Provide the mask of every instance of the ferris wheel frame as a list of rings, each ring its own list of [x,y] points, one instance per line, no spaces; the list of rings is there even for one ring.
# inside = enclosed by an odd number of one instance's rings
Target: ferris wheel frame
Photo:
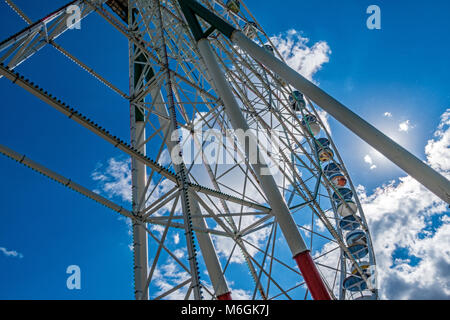
[[[203,299],[203,288],[213,299],[231,300],[233,292],[228,283],[216,247],[215,236],[229,237],[240,250],[255,284],[253,298],[258,290],[262,299],[270,298],[269,284],[273,283],[281,293],[272,297],[284,296],[290,299],[288,292],[296,288],[283,289],[264,268],[267,257],[282,264],[269,250],[272,237],[275,251],[275,228],[279,227],[304,280],[303,284],[314,299],[350,298],[343,287],[345,280],[359,278],[367,285],[374,278],[350,251],[338,222],[341,210],[354,211],[334,183],[323,172],[316,149],[316,139],[311,129],[288,132],[288,124],[295,128],[307,115],[302,107],[298,115],[288,107],[286,94],[294,89],[303,93],[308,110],[316,119],[333,149],[333,153],[352,192],[359,215],[351,214],[365,232],[370,266],[376,266],[370,235],[361,205],[350,177],[340,156],[316,109],[322,108],[448,203],[450,191],[450,182],[315,85],[286,65],[280,54],[267,51],[262,44],[270,40],[245,6],[263,40],[258,44],[243,33],[242,23],[251,21],[237,14],[221,1],[199,3],[191,0],[167,1],[163,4],[157,1],[129,0],[126,14],[123,1],[73,1],[34,24],[11,0],[5,0],[30,26],[0,43],[0,51],[8,53],[1,59],[0,74],[107,141],[131,157],[133,201],[131,211],[0,144],[1,153],[112,209],[133,221],[135,299],[148,299],[152,276],[155,272],[158,258],[163,251],[187,271],[190,277],[155,298],[161,299],[188,285],[185,298]],[[190,165],[172,160],[170,165],[175,172],[157,163],[162,153],[160,149],[155,160],[146,155],[151,137],[162,136],[162,146],[172,155],[182,148],[185,141],[182,135],[169,140],[170,133],[189,128],[188,109],[183,107],[183,90],[180,83],[196,91],[195,96],[200,98],[198,105],[209,105],[209,111],[202,116],[222,117],[219,122],[235,129],[256,129],[266,134],[271,127],[264,118],[276,119],[276,126],[289,137],[282,142],[281,162],[289,166],[282,175],[292,184],[296,181],[302,186],[293,191],[281,188],[270,174],[260,175],[265,155],[257,157],[263,162],[235,164],[236,168],[245,168],[252,176],[247,178],[262,195],[262,203],[231,190],[223,191],[217,173],[205,158],[203,165],[211,181],[209,186],[198,183]],[[130,103],[131,143],[125,143],[19,74],[14,69],[48,44],[51,45]],[[130,70],[130,93],[126,94],[54,41],[66,30],[67,7],[79,5],[82,19],[95,11],[129,40]],[[323,223],[340,250],[338,261],[347,261],[355,269],[349,272],[343,262],[333,272],[341,277],[337,289],[331,289],[315,263],[321,258],[312,255],[300,232],[306,230],[292,218],[294,211],[307,208]],[[189,267],[168,249],[163,242],[171,227],[184,230]],[[258,249],[264,258],[260,262],[248,251],[252,245],[243,237],[264,227],[272,227],[265,250]],[[154,177],[171,182],[173,187],[150,205],[147,198]],[[264,217],[244,228],[236,226],[235,217],[252,216],[252,212],[242,213],[242,206],[258,210]],[[149,264],[148,247],[149,239],[157,244],[156,260]],[[296,171],[299,160],[305,170],[310,170],[309,186]],[[269,105],[269,110],[258,109],[245,94],[245,90],[253,91],[253,100]],[[203,260],[202,266],[212,283],[207,284],[200,279],[199,251]],[[162,238],[155,237],[148,224],[164,226]],[[166,205],[172,206],[167,217],[151,215]],[[250,159],[246,145],[235,149],[242,159]],[[317,197],[328,197],[331,207],[323,211]],[[303,195],[304,202],[291,206],[292,194]],[[365,287],[355,292],[370,291],[376,300],[377,287]],[[241,214],[233,214],[229,207],[232,203],[241,206]],[[169,20],[184,27],[174,31],[167,26]],[[118,19],[105,8],[105,2],[122,19]],[[173,68],[173,62],[181,57],[187,60]],[[176,214],[177,202],[181,203],[181,215]],[[210,206],[215,198],[222,208]],[[267,277],[267,289],[262,284],[262,277]],[[278,103],[277,109],[271,109],[273,99]],[[173,218],[181,219],[184,223],[173,223]],[[319,187],[328,192],[327,196],[322,195]],[[338,210],[336,203],[343,205],[344,209]],[[293,148],[286,141],[291,141],[297,148]],[[291,199],[285,200],[286,194],[291,194]],[[185,94],[186,102],[192,96]],[[368,298],[362,292],[359,298]],[[208,124],[206,119],[197,122]],[[300,150],[300,157],[293,150]],[[227,268],[233,252],[226,263]],[[217,227],[210,227],[212,221]]]

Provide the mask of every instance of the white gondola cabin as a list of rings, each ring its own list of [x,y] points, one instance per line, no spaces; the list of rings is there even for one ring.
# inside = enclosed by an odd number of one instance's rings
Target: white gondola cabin
[[[334,153],[333,152],[330,148],[330,143],[328,139],[324,138],[320,138],[315,141],[315,143],[317,152],[319,159],[321,162],[325,162],[329,161],[334,157]]]
[[[352,275],[346,278],[343,283],[344,288],[352,292],[364,291],[364,290],[368,289],[368,287],[367,283],[363,279],[357,270],[355,266],[353,266],[352,269]],[[359,266],[362,270],[366,278],[370,278],[371,277],[370,268],[370,264],[367,262],[363,262],[359,264]]]
[[[346,185],[347,181],[347,180],[339,167],[340,166],[333,162],[324,167],[324,172],[325,174],[333,185],[337,187],[342,187]]]
[[[320,125],[315,115],[309,114],[305,114],[301,122],[302,128],[303,126],[303,130],[306,134],[308,132],[314,136],[318,135],[320,133],[321,129]]]
[[[306,103],[304,97],[304,95],[298,91],[293,91],[293,93],[289,96],[289,100],[291,107],[294,112],[299,112],[306,107]]]
[[[361,230],[355,230],[351,232],[349,232],[346,236],[346,242],[348,246],[348,249],[352,255],[355,259],[359,259],[363,258],[368,254],[367,237],[365,232]]]
[[[342,230],[347,231],[352,231],[357,229],[361,226],[360,225],[357,220],[353,215],[349,215],[349,216],[344,217],[339,221],[339,225]]]

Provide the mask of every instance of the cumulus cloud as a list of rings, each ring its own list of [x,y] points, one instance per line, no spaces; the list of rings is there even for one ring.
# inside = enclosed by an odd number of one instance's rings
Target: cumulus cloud
[[[367,217],[373,240],[377,260],[378,280],[381,298],[386,299],[450,299],[450,250],[448,246],[450,242],[450,218],[448,206],[442,201],[409,176],[404,176],[369,192],[362,186],[358,186],[358,193]],[[450,178],[450,108],[443,115],[433,138],[428,141],[425,147],[426,159],[429,165],[444,175]],[[154,285],[159,288],[159,294],[188,278],[186,274],[178,275],[181,269],[168,261],[167,266],[156,271]],[[327,266],[338,260],[338,249],[331,254],[317,260]],[[114,161],[110,161],[115,177],[119,179],[119,184],[123,186],[122,180],[126,177]],[[220,243],[215,240],[218,250],[224,256],[229,253],[225,245],[230,245],[226,240]],[[97,178],[106,184],[112,182],[104,172],[98,172]],[[316,258],[321,253],[334,249],[330,242],[315,253]],[[243,298],[248,297],[248,293],[236,288],[232,293]],[[1,248],[1,252],[10,256],[22,256],[18,253]],[[167,298],[184,298],[185,289]],[[124,195],[110,184],[105,190],[115,190],[111,194]],[[268,235],[262,234],[256,239],[248,239],[257,243],[265,239]],[[238,253],[233,262],[242,263],[243,258]],[[326,278],[329,270],[325,268],[319,268]],[[181,258],[184,251],[176,250],[176,255]],[[178,242],[177,236],[173,235],[174,242]],[[370,164],[369,157],[364,159]]]
[[[215,244],[219,256],[227,259],[231,254],[234,247],[235,241],[229,237],[225,237],[213,236],[213,240]],[[250,243],[259,248],[262,248],[264,244],[267,240],[269,236],[270,232],[270,228],[264,228],[243,237],[246,240]],[[232,257],[231,255],[230,263],[236,263],[241,264],[245,263],[245,259],[243,254],[241,250],[237,247],[234,251]],[[244,216],[240,223],[240,229],[242,230],[257,221],[258,219],[254,217],[246,217]],[[258,251],[255,247],[250,246],[246,245],[246,250],[250,256],[254,257]],[[236,220],[235,223],[239,225],[239,221]]]
[[[372,170],[376,168],[376,166],[377,165],[373,164],[373,161],[370,155],[365,155],[364,159],[365,163],[369,164],[370,166],[370,170]]]
[[[359,186],[358,191],[368,222],[372,234],[377,261],[377,265],[381,297],[385,299],[450,299],[450,251],[448,245],[450,241],[450,223],[448,205],[408,175],[393,181],[374,190],[372,194],[368,195],[364,187]],[[450,177],[450,108],[442,116],[442,120],[435,134],[433,139],[429,140],[425,148],[428,163],[445,176]]]
[[[435,170],[439,171],[444,174],[448,173],[450,166],[449,146],[450,144],[450,131],[447,129],[450,125],[450,110],[447,110],[441,117],[441,121],[434,135],[436,138],[429,141],[425,149],[428,161]]]
[[[110,198],[118,198],[125,202],[132,203],[132,184],[131,163],[131,159],[110,158],[105,165],[100,163],[91,175],[92,179],[97,182],[98,186],[95,192],[104,194]],[[161,183],[160,183],[147,202],[147,205],[154,201],[171,189],[174,185],[171,181],[165,180]],[[149,193],[154,187],[153,182],[148,189]],[[170,209],[170,203],[162,209],[166,209],[164,210]]]
[[[326,41],[320,41],[311,46],[308,46],[309,42],[308,38],[302,36],[298,30],[291,29],[286,32],[280,34],[276,36],[271,37],[271,40],[274,44],[287,63],[287,64],[306,78],[312,81],[315,73],[320,70],[325,63],[329,62],[329,57],[332,51]]]
[[[179,244],[180,240],[180,236],[179,233],[175,233],[173,237],[173,240],[175,244]]]
[[[406,120],[406,121],[400,123],[398,129],[401,132],[407,132],[412,128],[411,125],[410,120]]]
[[[314,79],[314,75],[320,70],[322,69],[323,65],[329,62],[329,59],[332,52],[327,42],[323,41],[317,42],[311,46],[309,43],[310,39],[302,36],[300,32],[294,29],[291,29],[270,38],[271,40],[288,65],[310,81],[317,83]],[[330,126],[328,122],[328,114],[324,111],[320,109],[316,109],[318,114],[327,131],[332,134]]]
[[[120,160],[113,158],[108,160],[106,168],[103,167],[103,165],[99,165],[97,169],[91,175],[93,180],[97,182],[101,185],[101,192],[105,193],[110,197],[118,197],[122,200],[127,202],[131,202],[132,197],[131,180],[130,160]]]
[[[241,289],[232,289],[232,296],[234,300],[251,300],[252,298],[252,294],[249,292],[245,290]]]
[[[318,250],[313,253],[313,257],[317,265],[318,270],[327,285],[331,290],[335,297],[339,297],[339,286],[336,280],[336,272],[332,268],[340,269],[339,261],[341,252],[338,245],[332,242],[328,242]]]
[[[184,282],[190,278],[189,274],[181,269],[176,263],[169,260],[167,260],[166,263],[155,269],[153,279],[153,283],[159,290],[155,292],[154,297],[156,297],[170,290],[174,287]],[[178,290],[168,295],[165,299],[172,300],[184,300],[187,290],[188,285],[186,285],[179,290]]]
[[[19,259],[23,258],[23,254],[22,254],[18,252],[13,250],[9,250],[3,247],[0,247],[0,252],[4,254],[5,256],[10,257],[19,258]]]

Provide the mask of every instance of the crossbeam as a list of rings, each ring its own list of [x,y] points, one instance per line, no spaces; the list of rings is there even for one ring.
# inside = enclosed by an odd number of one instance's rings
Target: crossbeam
[[[120,206],[96,193],[65,177],[55,172],[32,160],[28,157],[13,150],[5,146],[0,144],[0,153],[14,160],[23,165],[28,167],[45,176],[63,185],[68,188],[72,189],[77,192],[118,213],[128,218],[133,218],[132,212]]]
[[[122,140],[112,134],[108,131],[92,121],[82,114],[61,101],[19,74],[15,70],[14,72],[0,63],[0,75],[2,75],[13,83],[21,87],[65,115],[70,119],[80,124],[108,142],[120,150],[142,162],[157,173],[178,185],[179,185],[178,177],[170,170],[162,166],[148,157],[143,155],[137,150],[133,148]],[[269,207],[214,190],[194,183],[189,183],[189,189],[193,192],[198,192],[221,199],[259,210],[267,213],[271,211]]]

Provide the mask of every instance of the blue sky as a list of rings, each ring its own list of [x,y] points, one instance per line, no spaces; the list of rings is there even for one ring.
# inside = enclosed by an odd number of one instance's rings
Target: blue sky
[[[448,58],[450,22],[448,15],[450,5],[449,1],[365,1],[359,0],[283,1],[283,5],[270,1],[246,0],[247,5],[269,35],[280,35],[293,28],[309,39],[308,46],[324,40],[330,48],[329,60],[313,78],[325,90],[425,161],[424,148],[438,127],[441,115],[450,107],[450,62]],[[20,252],[21,258],[0,253],[0,299],[133,299],[132,255],[128,247],[129,239],[125,225],[116,214],[81,196],[2,156],[0,160],[0,212],[2,219],[0,226],[0,248]],[[1,143],[29,156],[48,167],[93,189],[97,187],[90,174],[112,157],[126,158],[112,147],[5,79],[1,79],[0,137]],[[18,71],[89,116],[125,140],[129,139],[129,111],[125,101],[82,71],[54,49],[47,47],[19,67]],[[69,31],[56,41],[127,93],[128,89],[128,47],[126,39],[94,13],[83,21],[81,31]],[[373,189],[405,175],[402,171],[384,159],[346,129],[330,118],[334,140],[356,185],[364,185],[369,196]],[[0,39],[5,39],[26,25],[5,3],[0,2]],[[35,21],[67,1],[44,0],[38,1],[15,1]],[[82,271],[82,291],[68,291],[65,285],[67,265],[78,264]],[[373,3],[381,7],[382,30],[366,29],[366,8]],[[439,228],[447,212],[441,208],[438,216],[430,220]],[[410,253],[401,247],[395,250],[395,256],[406,259]],[[366,155],[370,156],[375,169],[370,170],[370,164],[363,161]],[[398,130],[401,123],[409,123],[408,131]],[[410,261],[414,267],[422,257]],[[371,198],[375,204],[381,198]],[[387,111],[393,116],[384,116]]]

